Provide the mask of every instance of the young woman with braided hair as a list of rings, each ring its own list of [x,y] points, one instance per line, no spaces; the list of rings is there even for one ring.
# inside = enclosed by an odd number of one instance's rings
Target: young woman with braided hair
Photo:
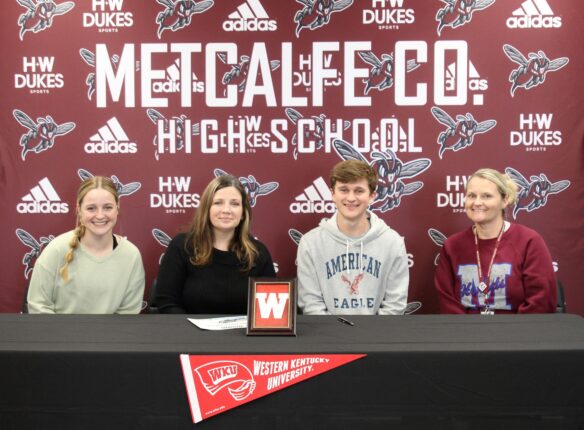
[[[110,314],[117,313],[136,314],[140,312],[142,305],[145,278],[143,264],[139,250],[125,238],[112,234],[119,211],[119,198],[114,183],[107,177],[96,176],[82,182],[77,193],[77,225],[75,229],[60,235],[48,244],[36,262],[28,291],[28,313],[99,314]]]

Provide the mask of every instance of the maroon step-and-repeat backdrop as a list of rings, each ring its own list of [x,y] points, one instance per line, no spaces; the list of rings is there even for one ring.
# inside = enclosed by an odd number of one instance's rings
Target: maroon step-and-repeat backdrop
[[[0,312],[18,312],[37,256],[53,237],[75,226],[75,192],[81,178],[99,174],[113,177],[122,197],[117,232],[126,236],[142,250],[149,283],[156,275],[159,261],[170,238],[186,227],[198,205],[205,185],[216,175],[227,172],[239,177],[248,190],[254,213],[253,233],[269,247],[280,276],[294,276],[297,242],[301,236],[334,211],[326,181],[332,165],[343,159],[362,159],[375,166],[387,186],[371,208],[406,239],[411,272],[410,301],[422,301],[421,312],[432,313],[438,310],[432,282],[435,258],[445,237],[470,225],[463,210],[463,191],[468,175],[482,166],[507,171],[519,186],[519,202],[509,212],[509,219],[540,231],[549,246],[557,273],[565,286],[569,311],[584,314],[584,238],[583,154],[584,119],[583,10],[578,0],[158,0],[13,0],[4,3],[0,29],[2,48],[0,115],[1,261]]]

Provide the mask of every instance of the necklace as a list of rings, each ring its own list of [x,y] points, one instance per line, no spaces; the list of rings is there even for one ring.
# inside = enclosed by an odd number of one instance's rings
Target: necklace
[[[473,229],[475,245],[477,261],[477,268],[479,280],[478,290],[484,295],[484,306],[481,310],[481,314],[486,315],[493,315],[495,311],[489,307],[488,300],[490,293],[489,289],[491,272],[494,261],[505,227],[504,221],[496,241],[494,250],[491,258],[486,276],[486,279],[483,275],[481,265],[477,229],[474,225]]]

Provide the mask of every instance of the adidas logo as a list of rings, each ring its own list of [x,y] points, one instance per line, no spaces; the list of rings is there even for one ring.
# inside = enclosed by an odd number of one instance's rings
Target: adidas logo
[[[471,91],[484,91],[488,89],[488,81],[481,78],[473,63],[469,59],[467,72],[468,76],[468,89]],[[446,69],[445,90],[456,90],[456,76],[457,70],[456,63],[451,63]],[[473,97],[473,103],[477,105],[483,105],[483,94],[475,94]]]
[[[295,202],[290,205],[290,211],[293,213],[326,213],[331,214],[335,212],[336,208],[335,204],[332,201],[332,195],[328,186],[321,176],[318,179],[314,180],[312,184],[304,190],[304,192],[295,198]]]
[[[166,74],[165,81],[154,82],[152,85],[152,89],[154,93],[176,93],[180,92],[180,83],[181,79],[180,74],[180,61],[178,58],[173,64],[166,69]],[[204,92],[204,82],[199,82],[199,79],[193,71],[192,76],[192,92]]]
[[[488,89],[488,84],[486,80],[481,78],[478,72],[473,63],[469,61],[467,70],[469,82],[469,90],[473,91],[480,90],[484,90]],[[452,83],[453,87],[448,89],[455,89],[456,71],[456,63],[452,63],[447,67],[446,72],[446,81]]]
[[[68,203],[62,203],[60,198],[49,180],[45,177],[22,198],[22,202],[17,205],[17,212],[21,214],[28,214],[43,213],[48,214],[69,213]]]
[[[229,15],[227,20],[223,22],[223,31],[277,31],[277,23],[275,20],[271,20],[259,0],[247,0],[236,8],[238,9]]]
[[[132,154],[137,152],[137,145],[135,142],[131,142],[123,129],[117,119],[114,117],[107,121],[106,125],[102,127],[98,130],[98,133],[90,137],[89,142],[85,144],[84,149],[87,154]]]
[[[513,12],[513,16],[508,18],[506,23],[508,28],[560,28],[562,25],[561,17],[554,16],[554,13],[546,0],[527,0],[522,3],[520,7]]]

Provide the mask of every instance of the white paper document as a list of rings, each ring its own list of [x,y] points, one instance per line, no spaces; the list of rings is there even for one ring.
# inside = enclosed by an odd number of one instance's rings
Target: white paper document
[[[246,314],[241,316],[216,317],[214,318],[187,318],[188,320],[199,328],[205,330],[223,330],[245,328],[247,327],[247,318]]]

